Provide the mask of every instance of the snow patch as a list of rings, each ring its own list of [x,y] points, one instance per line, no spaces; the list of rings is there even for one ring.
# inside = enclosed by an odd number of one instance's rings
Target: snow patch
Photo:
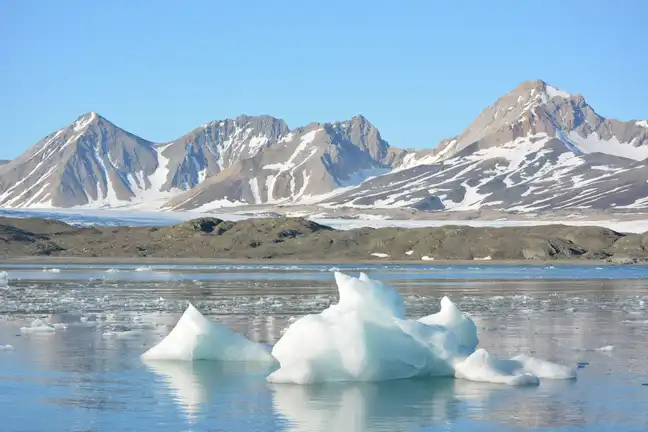
[[[641,127],[648,128],[648,120],[641,120],[636,122],[636,125]]]
[[[381,253],[375,252],[370,254],[372,256],[380,258],[387,258],[391,255],[385,253]]]
[[[550,85],[547,85],[546,88],[547,95],[548,95],[550,99],[552,99],[556,97],[567,98],[571,97],[572,96],[568,93],[564,91]]]
[[[620,142],[615,136],[607,140],[600,138],[596,132],[584,137],[572,130],[568,135],[567,138],[576,145],[581,152],[586,153],[603,153],[635,160],[642,161],[648,158],[648,146],[635,146],[631,143]]]

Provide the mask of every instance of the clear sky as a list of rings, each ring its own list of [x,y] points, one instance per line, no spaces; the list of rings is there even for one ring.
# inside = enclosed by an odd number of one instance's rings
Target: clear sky
[[[357,114],[364,114],[393,146],[405,147],[434,147],[441,139],[458,134],[489,104],[524,80],[540,78],[572,93],[581,93],[600,114],[625,120],[648,119],[648,1],[642,0],[459,1],[405,0],[250,1],[78,0],[0,0],[0,158],[13,158],[51,132],[66,125],[85,112],[96,111],[119,126],[146,139],[160,142],[173,140],[205,122],[245,114],[268,114],[285,119],[291,128],[313,122],[343,120]]]

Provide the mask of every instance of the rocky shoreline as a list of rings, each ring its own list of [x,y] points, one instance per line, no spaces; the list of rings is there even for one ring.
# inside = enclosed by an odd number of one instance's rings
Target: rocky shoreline
[[[554,225],[492,228],[453,225],[425,228],[362,228],[350,230],[338,230],[301,218],[273,218],[251,219],[234,222],[211,218],[201,218],[166,227],[75,227],[62,222],[36,218],[18,218],[0,217],[0,259],[6,262],[70,262],[91,261],[117,262],[126,259],[130,262],[174,262],[180,260],[231,262],[249,261],[254,262],[364,263],[369,262],[400,263],[461,263],[485,264],[499,262],[533,264],[556,263],[593,263],[626,264],[648,262],[648,234],[624,234],[603,227]]]

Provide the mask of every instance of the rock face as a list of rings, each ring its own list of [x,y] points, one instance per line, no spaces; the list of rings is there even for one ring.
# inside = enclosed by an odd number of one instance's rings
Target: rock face
[[[165,182],[164,176],[159,177],[161,157],[158,150],[154,145],[119,128],[95,113],[89,113],[78,118],[73,124],[46,137],[20,157],[0,167],[0,207],[22,207],[39,206],[68,207],[76,205],[111,206],[136,198],[150,198],[144,195],[148,190],[160,189]]]
[[[391,165],[398,157],[398,152],[390,149],[388,144],[381,138],[377,129],[361,115],[346,122],[321,124],[316,123],[288,132],[273,143],[269,142],[266,148],[245,159],[240,159],[216,176],[211,177],[193,189],[172,199],[165,207],[178,210],[212,207],[216,203],[231,201],[248,204],[287,202],[309,202],[342,187],[354,186],[360,183],[367,177],[388,172]]]
[[[627,235],[599,227],[577,227],[560,225],[527,227],[479,228],[460,226],[408,229],[402,228],[360,229],[341,231],[303,219],[289,218],[250,219],[237,222],[225,221],[214,218],[202,218],[167,227],[119,227],[75,228],[63,223],[37,219],[0,218],[0,259],[30,256],[83,257],[132,257],[315,260],[327,262],[369,260],[403,260],[416,262],[438,260],[553,260],[560,259],[589,260],[608,260],[616,262],[634,262],[648,259],[648,233]]]
[[[399,170],[364,183],[360,186],[331,198],[327,202],[330,206],[368,207],[427,207],[429,202],[434,202],[433,210],[474,210],[483,208],[523,212],[569,209],[648,209],[648,121],[621,122],[604,118],[595,113],[581,95],[571,95],[541,81],[531,81],[524,83],[489,107],[460,135],[444,142],[433,152],[418,152],[405,155]]]
[[[0,165],[0,207],[119,207],[124,205],[180,210],[212,210],[225,206],[259,204],[319,204],[330,207],[385,208],[410,208],[426,211],[490,209],[523,212],[571,209],[648,209],[648,121],[621,122],[599,116],[580,95],[571,95],[540,80],[524,82],[483,111],[465,131],[431,149],[417,151],[393,149],[381,136],[377,128],[361,115],[343,122],[314,123],[291,130],[283,120],[267,116],[245,116],[207,123],[173,142],[155,144],[132,135],[93,112],[85,115],[69,126],[50,135],[15,160]]]

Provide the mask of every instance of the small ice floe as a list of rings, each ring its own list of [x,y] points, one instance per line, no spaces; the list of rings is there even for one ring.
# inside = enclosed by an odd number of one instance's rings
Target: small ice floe
[[[178,360],[185,361],[202,360],[274,362],[273,358],[264,345],[252,341],[220,324],[211,321],[205,318],[193,305],[189,304],[183,315],[171,332],[162,341],[142,355],[142,359],[157,360]]]
[[[0,351],[13,351],[14,349],[15,348],[11,345],[9,344],[4,345],[0,344]]]
[[[154,270],[150,267],[139,267],[134,270],[137,272],[150,272]]]
[[[575,351],[600,352],[611,352],[615,350],[615,346],[613,345],[607,345],[597,348],[576,348]]]
[[[44,268],[43,267],[42,272],[51,273],[59,273],[62,271],[58,268]]]
[[[120,270],[116,268],[111,268],[106,270],[106,273],[116,273],[120,272]]]
[[[389,254],[375,252],[370,254],[372,256],[380,258],[386,258],[390,256]]]
[[[40,319],[36,319],[31,322],[30,326],[26,327],[21,327],[20,331],[24,333],[52,333],[58,330],[63,330],[67,329],[67,324],[61,323],[56,323],[52,325],[46,323]]]

